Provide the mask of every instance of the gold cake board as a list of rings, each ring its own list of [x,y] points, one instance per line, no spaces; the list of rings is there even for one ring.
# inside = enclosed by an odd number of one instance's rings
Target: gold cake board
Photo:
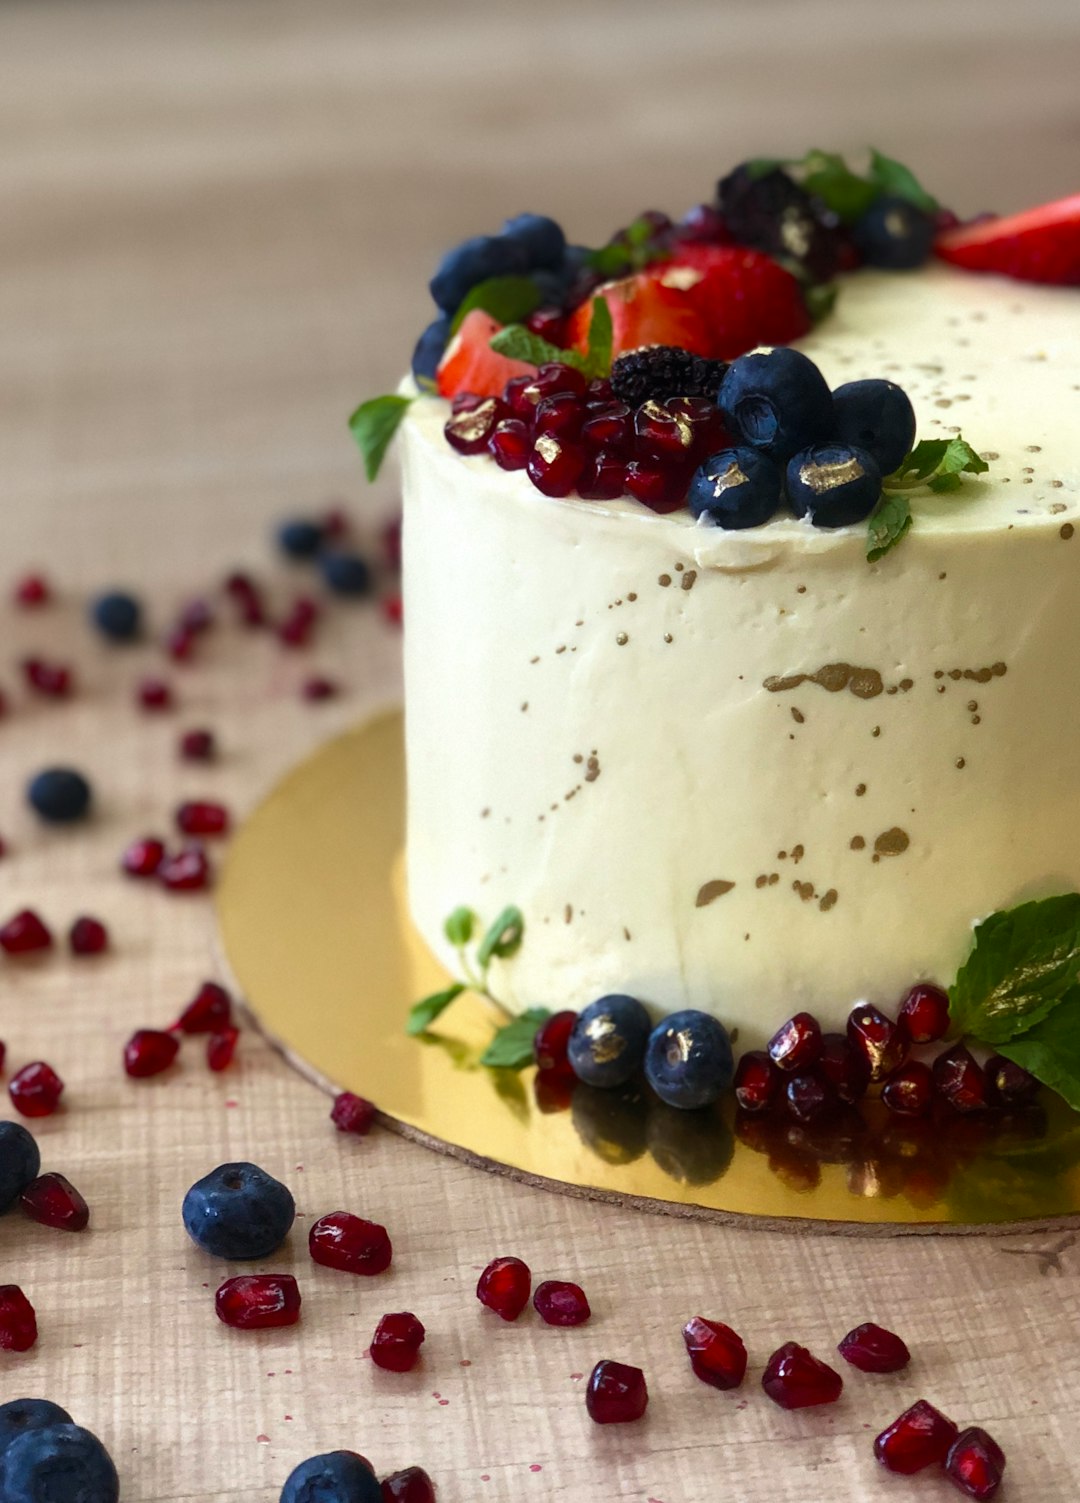
[[[449,981],[411,925],[403,898],[404,768],[401,713],[391,710],[330,742],[286,776],[242,828],[233,843],[218,891],[218,914],[227,961],[257,1025],[297,1068],[327,1091],[351,1090],[376,1102],[387,1126],[438,1150],[553,1191],[632,1204],[653,1212],[817,1231],[906,1233],[1045,1228],[1066,1224],[1080,1211],[1080,1119],[1054,1095],[1016,1120],[958,1119],[950,1132],[888,1118],[877,1102],[815,1132],[780,1119],[736,1122],[734,1111],[681,1113],[650,1099],[644,1089],[615,1093],[578,1088],[537,1096],[533,1068],[519,1073],[486,1069],[477,1062],[495,1027],[489,1003],[468,992],[459,998],[424,1039],[407,1038],[402,1028],[410,1005]],[[552,999],[552,1008],[589,999]]]

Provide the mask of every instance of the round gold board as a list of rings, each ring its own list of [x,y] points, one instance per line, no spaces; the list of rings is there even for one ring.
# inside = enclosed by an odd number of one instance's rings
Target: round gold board
[[[425,947],[408,918],[402,876],[404,769],[401,714],[392,710],[327,744],[288,775],[248,820],[233,844],[218,892],[219,919],[228,962],[260,1028],[298,1067],[328,1090],[350,1089],[376,1102],[389,1125],[442,1151],[560,1192],[628,1202],[675,1215],[795,1222],[835,1231],[962,1231],[988,1225],[1039,1228],[1080,1212],[1080,1118],[1049,1092],[1039,1104],[1009,1118],[957,1118],[944,1132],[933,1124],[890,1118],[876,1101],[825,1127],[805,1128],[782,1118],[738,1120],[732,1107],[688,1114],[661,1105],[643,1088],[612,1092],[537,1083],[534,1071],[493,1071],[477,1062],[497,1026],[489,1002],[463,993],[422,1039],[406,1037],[404,1023],[411,1003],[446,986],[449,978]],[[580,1005],[587,999],[558,999],[548,1005]]]

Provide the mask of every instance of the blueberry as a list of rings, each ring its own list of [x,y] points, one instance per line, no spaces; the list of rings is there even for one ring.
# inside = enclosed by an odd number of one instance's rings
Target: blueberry
[[[309,1458],[298,1465],[288,1477],[280,1493],[280,1503],[379,1503],[383,1496],[379,1482],[364,1460],[354,1452],[335,1451]]]
[[[430,284],[430,292],[437,306],[445,313],[453,314],[473,287],[490,278],[524,272],[528,269],[525,249],[520,242],[505,236],[477,236],[466,240],[445,254]]]
[[[19,1123],[11,1121],[0,1121],[0,1215],[8,1210],[26,1187],[40,1173],[40,1153],[36,1141],[29,1131]]]
[[[91,618],[94,624],[105,637],[115,641],[131,641],[139,635],[141,624],[141,605],[135,597],[125,592],[115,591],[100,596],[92,605]]]
[[[413,352],[411,367],[414,378],[434,379],[441,359],[450,337],[451,321],[449,316],[443,315],[436,319],[421,333]]]
[[[885,476],[897,469],[912,447],[916,430],[916,419],[912,405],[905,391],[897,385],[884,379],[867,379],[842,385],[833,392],[833,436],[844,443],[854,445],[870,453]]]
[[[89,1431],[70,1423],[56,1423],[39,1428],[27,1429],[10,1443],[0,1455],[0,1497],[7,1503],[116,1503],[119,1498],[119,1482],[113,1462],[102,1445]]]
[[[887,196],[878,199],[852,226],[852,238],[866,265],[893,270],[914,269],[924,264],[930,254],[935,231],[933,219],[905,199]]]
[[[319,551],[323,541],[323,529],[315,522],[304,519],[290,519],[281,524],[277,533],[277,542],[282,552],[290,558],[300,560],[313,558]]]
[[[565,306],[567,295],[567,282],[561,271],[540,270],[531,274],[531,279],[541,298],[540,306],[546,308],[561,308]]]
[[[579,1013],[568,1043],[568,1059],[574,1074],[586,1084],[604,1088],[618,1087],[628,1082],[640,1069],[651,1025],[648,1013],[640,1002],[630,996],[611,994],[592,1002]]]
[[[708,459],[698,468],[691,480],[687,503],[693,515],[726,529],[742,529],[762,525],[774,515],[781,503],[783,477],[780,468],[768,457],[749,447],[726,449]]]
[[[362,596],[368,594],[372,587],[371,569],[366,560],[359,555],[347,553],[334,553],[325,555],[321,562],[322,573],[326,584],[334,593],[350,596]]]
[[[817,366],[802,353],[788,347],[778,347],[765,352],[745,355],[733,361],[721,384],[717,400],[730,431],[746,445],[780,462],[829,433],[832,420],[832,400],[829,388]]]
[[[42,1399],[27,1398],[13,1400],[0,1406],[0,1456],[13,1441],[28,1431],[61,1424],[71,1424],[71,1417],[61,1407],[50,1401]]]
[[[77,770],[62,767],[44,769],[32,779],[27,788],[27,800],[41,818],[51,823],[63,823],[75,821],[85,816],[90,805],[91,791],[89,783]]]
[[[507,220],[503,227],[502,234],[518,243],[524,250],[530,270],[543,270],[554,271],[561,267],[566,246],[565,234],[557,222],[545,216],[524,213]]]
[[[191,1187],[184,1198],[182,1215],[185,1227],[196,1244],[211,1255],[230,1260],[253,1260],[267,1257],[280,1247],[293,1223],[295,1215],[294,1199],[288,1188],[253,1163],[240,1162],[221,1165]]]
[[[731,1085],[734,1073],[733,1055],[727,1030],[713,1016],[698,1010],[689,1009],[670,1014],[652,1032],[648,1040],[645,1058],[645,1078],[660,1099],[671,1107],[690,1110],[709,1105],[718,1099]]]
[[[874,508],[881,495],[881,471],[871,456],[865,451],[853,445],[831,442],[811,447],[794,456],[787,465],[786,484],[788,499],[797,516],[806,517],[816,526],[831,528],[844,526],[864,520]]]

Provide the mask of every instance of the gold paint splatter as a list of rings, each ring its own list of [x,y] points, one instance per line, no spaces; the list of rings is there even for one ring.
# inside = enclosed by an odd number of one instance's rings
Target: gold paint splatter
[[[768,882],[768,874],[759,874],[755,880],[755,886],[760,889],[765,887]]]
[[[490,807],[486,807],[481,810],[480,816],[482,819],[490,817],[491,811]]]
[[[589,783],[595,782],[600,775],[600,766],[597,755],[595,752],[590,755],[586,764],[585,781]]]
[[[1075,529],[1073,524],[1067,522],[1062,525],[1059,531],[1059,536],[1064,540],[1069,540],[1073,537]]]
[[[808,882],[802,882],[795,880],[792,884],[793,891],[795,891],[803,902],[811,901],[815,894],[813,884]]]
[[[851,838],[850,845],[850,849],[855,850],[864,850],[866,843],[865,838],[860,835],[856,835]]]
[[[695,906],[699,908],[704,907],[733,889],[735,885],[733,881],[722,879],[712,879],[701,886],[696,897]]]
[[[811,674],[799,673],[787,676],[771,676],[764,681],[763,688],[772,693],[785,692],[796,688],[805,683],[814,683],[830,693],[840,692],[846,689],[858,698],[867,699],[876,697],[883,692],[884,687],[881,675],[875,668],[858,667],[845,663],[830,663]]]
[[[616,637],[616,644],[621,646],[627,644],[629,640],[628,634],[624,632],[619,632]]]
[[[572,904],[566,903],[564,910],[564,923],[568,925],[572,922],[573,914]]]
[[[965,759],[962,757],[958,757],[955,762],[955,767],[958,769],[963,769],[966,765]]]
[[[629,592],[627,596],[627,600],[632,603],[636,601],[638,597],[636,592]]]
[[[901,854],[909,848],[910,839],[907,833],[899,827],[893,827],[875,837],[874,849],[877,856],[895,856]]]
[[[779,874],[774,872],[769,874],[768,879],[768,885],[776,885],[779,881]]]
[[[829,912],[835,905],[838,898],[837,890],[831,888],[822,896],[819,902],[819,908],[821,912]]]
[[[630,942],[632,937],[629,929],[624,926],[623,931],[624,939],[628,942]]]
[[[674,639],[671,633],[665,633],[663,639],[665,643],[670,644],[673,642]]]
[[[794,707],[791,707],[791,714],[796,723],[801,724],[805,723],[805,717],[801,711]]]
[[[521,712],[527,712],[530,702],[526,701],[521,704]]]
[[[805,853],[804,847],[801,843],[795,845],[792,849],[790,854],[793,862],[798,865]]]
[[[876,726],[872,728],[871,733],[872,737],[876,738],[880,737],[881,733],[881,726]]]
[[[658,584],[662,587],[669,587],[672,581],[670,575],[666,573],[659,575]]]
[[[854,790],[856,797],[861,797],[867,792],[867,785],[864,783],[860,783]]]
[[[683,576],[681,587],[684,591],[690,591],[696,582],[697,574],[697,570],[687,570]]]

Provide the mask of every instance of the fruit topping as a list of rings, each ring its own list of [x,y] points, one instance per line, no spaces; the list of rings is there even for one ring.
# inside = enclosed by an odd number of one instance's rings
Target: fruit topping
[[[309,1233],[309,1251],[313,1261],[323,1266],[363,1276],[374,1276],[385,1271],[392,1262],[392,1244],[385,1227],[351,1213],[342,1211],[324,1215],[313,1224]]]
[[[500,468],[510,471],[525,469],[532,447],[532,438],[528,425],[520,418],[504,418],[495,424],[487,441],[487,449]]]
[[[834,1113],[837,1106],[837,1098],[831,1086],[820,1074],[812,1071],[805,1071],[787,1076],[784,1086],[784,1094],[788,1112],[796,1121],[807,1124],[822,1121]]]
[[[543,434],[535,438],[526,465],[530,480],[542,494],[552,497],[564,497],[574,490],[583,472],[587,455],[581,445]]]
[[[762,1380],[762,1386],[766,1394],[781,1407],[791,1410],[835,1402],[842,1392],[843,1380],[838,1373],[797,1343],[789,1342],[780,1347],[769,1359]]]
[[[591,1418],[598,1424],[629,1423],[644,1417],[648,1402],[648,1392],[644,1374],[639,1368],[606,1359],[596,1364],[590,1376],[586,1392],[586,1407]]]
[[[589,1320],[591,1313],[589,1302],[583,1290],[575,1283],[550,1280],[542,1282],[537,1288],[533,1296],[533,1305],[542,1321],[547,1325],[568,1327],[581,1325]]]
[[[534,1059],[540,1071],[569,1071],[568,1046],[578,1016],[573,1010],[562,1010],[551,1015],[538,1029],[533,1042]]]
[[[227,1280],[216,1290],[215,1307],[217,1317],[225,1324],[239,1330],[261,1330],[295,1325],[300,1318],[301,1296],[295,1277],[289,1274],[262,1274],[233,1277]]]
[[[184,1226],[195,1243],[206,1253],[228,1260],[254,1260],[268,1257],[280,1247],[293,1223],[295,1212],[294,1198],[286,1186],[249,1161],[222,1164],[194,1184],[184,1197],[182,1212]]]
[[[179,1048],[179,1040],[173,1033],[149,1029],[140,1029],[133,1034],[124,1047],[123,1059],[126,1073],[133,1078],[147,1078],[155,1076],[167,1070],[175,1061]]]
[[[10,1099],[21,1114],[30,1118],[38,1118],[51,1115],[57,1110],[64,1087],[64,1083],[54,1070],[45,1062],[38,1061],[25,1065],[11,1079],[8,1087]]]
[[[11,1208],[29,1183],[36,1178],[40,1170],[40,1153],[36,1141],[30,1132],[19,1123],[11,1121],[0,1121],[0,1215]]]
[[[958,1432],[958,1426],[923,1399],[919,1399],[874,1439],[874,1454],[879,1463],[891,1472],[912,1476],[930,1465],[943,1463]]]
[[[820,1055],[816,1067],[818,1071],[829,1083],[841,1102],[852,1105],[859,1101],[865,1094],[870,1081],[870,1070],[863,1050],[854,1046],[845,1034],[831,1033],[822,1034]]]
[[[898,1025],[910,1043],[920,1045],[938,1041],[945,1036],[949,1026],[949,1001],[947,993],[941,989],[928,983],[919,983],[908,992],[901,1005],[898,1016]]]
[[[933,1063],[933,1078],[938,1092],[956,1112],[967,1114],[984,1110],[989,1106],[989,1093],[986,1075],[971,1053],[961,1042],[936,1057]]]
[[[85,1230],[89,1223],[90,1213],[86,1201],[75,1187],[62,1174],[51,1172],[38,1177],[25,1187],[20,1198],[20,1205],[25,1214],[38,1223],[50,1228],[78,1232]]]
[[[915,1117],[924,1115],[931,1107],[934,1091],[934,1079],[931,1067],[922,1061],[910,1060],[895,1070],[886,1078],[882,1090],[882,1101],[889,1110],[898,1116]]]
[[[639,1072],[653,1025],[644,1006],[634,998],[616,993],[599,998],[579,1013],[569,1040],[568,1057],[570,1065],[578,1079],[590,1085],[606,1088],[622,1086]]]
[[[0,1350],[23,1352],[29,1350],[36,1343],[38,1331],[34,1308],[20,1287],[14,1284],[0,1285]]]
[[[833,409],[832,434],[842,444],[853,446],[870,454],[882,475],[888,475],[898,468],[913,446],[916,432],[916,420],[913,407],[905,391],[895,383],[882,379],[865,379],[844,384],[834,390],[832,396]]]
[[[783,473],[771,459],[746,446],[721,450],[701,464],[691,480],[687,503],[693,515],[730,530],[760,526],[771,519],[781,505],[783,489]]]
[[[899,1028],[873,1005],[866,1003],[854,1008],[847,1021],[847,1036],[854,1048],[862,1054],[869,1069],[869,1080],[874,1083],[882,1081],[903,1062],[907,1052],[907,1045]]]
[[[369,1131],[375,1119],[377,1109],[372,1102],[351,1092],[342,1092],[335,1098],[330,1116],[338,1131],[364,1137]]]
[[[613,393],[617,401],[636,407],[651,399],[661,402],[676,396],[708,398],[714,403],[727,370],[727,362],[701,357],[682,347],[657,345],[629,352],[614,359],[610,378]]]
[[[881,495],[882,485],[881,471],[867,451],[835,441],[812,446],[799,452],[788,461],[786,472],[786,488],[789,501],[796,516],[808,518],[814,526],[829,528],[846,526],[865,520],[874,509]]]
[[[501,1257],[491,1261],[482,1272],[477,1285],[476,1294],[481,1304],[494,1311],[504,1320],[510,1322],[516,1320],[528,1303],[531,1287],[531,1273],[529,1267],[521,1260],[515,1257]]]
[[[382,1316],[374,1333],[370,1348],[371,1360],[379,1367],[386,1370],[401,1373],[412,1370],[419,1359],[420,1348],[425,1338],[424,1325],[410,1312],[401,1312]]]
[[[975,1426],[961,1431],[952,1444],[945,1461],[945,1473],[958,1489],[967,1496],[979,1500],[990,1499],[998,1492],[1006,1463],[1003,1451],[986,1431]]]
[[[795,265],[811,280],[818,283],[830,280],[839,268],[841,249],[836,218],[779,167],[759,174],[744,163],[717,184],[717,201],[726,232],[737,240]]]
[[[103,636],[112,641],[131,641],[139,635],[141,624],[141,609],[139,601],[129,593],[116,591],[102,595],[92,605],[91,620]]]
[[[820,1056],[822,1035],[819,1023],[810,1013],[802,1012],[792,1017],[773,1035],[767,1046],[767,1051],[776,1068],[785,1072],[800,1071],[815,1064]]]
[[[1039,1090],[1039,1081],[1023,1067],[999,1055],[994,1055],[985,1062],[984,1069],[989,1101],[992,1105],[1007,1108],[1012,1108],[1027,1104],[1036,1096]]]
[[[456,312],[472,288],[491,279],[522,272],[527,268],[529,258],[528,251],[522,240],[505,235],[485,235],[471,237],[453,248],[444,255],[429,285],[432,298],[439,309],[451,316]]]
[[[734,1064],[729,1036],[721,1023],[710,1015],[699,1010],[687,1009],[668,1015],[650,1034],[645,1053],[644,1068],[647,1081],[660,1099],[670,1106],[690,1111],[705,1106],[719,1099],[732,1083]]]
[[[721,386],[717,402],[730,431],[742,443],[781,463],[829,434],[833,418],[831,392],[816,364],[800,352],[783,347],[734,359]]]
[[[901,1370],[910,1362],[910,1351],[899,1336],[869,1321],[853,1329],[839,1342],[837,1350],[849,1363],[864,1373],[889,1373]]]
[[[781,1078],[768,1053],[760,1049],[744,1053],[739,1060],[734,1076],[734,1093],[738,1105],[743,1111],[754,1114],[766,1111],[773,1103],[781,1084]]]
[[[436,1493],[434,1484],[429,1476],[421,1467],[410,1467],[383,1478],[381,1485],[382,1503],[436,1503]]]
[[[693,1371],[698,1378],[716,1388],[726,1390],[737,1388],[743,1381],[747,1365],[747,1353],[744,1343],[737,1333],[725,1324],[696,1316],[689,1320],[683,1328],[683,1338]]]
[[[27,800],[39,817],[49,823],[68,823],[84,818],[92,801],[89,782],[77,771],[63,766],[44,770],[32,779],[27,789]]]
[[[1078,194],[1009,216],[982,219],[948,229],[935,240],[934,251],[942,259],[971,271],[997,273],[1028,281],[1074,286],[1080,285],[1080,198]]]
[[[491,349],[490,341],[501,327],[499,322],[481,309],[476,308],[467,314],[457,332],[450,341],[438,366],[435,379],[438,391],[443,397],[451,397],[462,392],[468,392],[480,397],[500,397],[507,382],[514,377],[535,375],[535,367],[527,362],[511,359]]]
[[[935,227],[933,218],[905,198],[884,195],[871,205],[853,224],[851,233],[854,244],[864,263],[870,266],[891,270],[909,270],[921,266],[930,254],[934,239]]]

